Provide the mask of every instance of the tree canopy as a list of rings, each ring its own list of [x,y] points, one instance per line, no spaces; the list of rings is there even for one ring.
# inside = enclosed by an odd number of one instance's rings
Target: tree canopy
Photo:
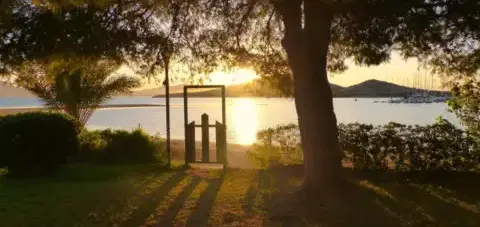
[[[0,22],[0,64],[1,72],[5,74],[14,73],[23,62],[34,60],[44,60],[48,61],[81,56],[102,58],[124,63],[128,61],[135,61],[139,67],[153,64],[158,58],[160,49],[166,45],[165,34],[155,31],[152,20],[146,19],[152,16],[135,3],[123,1],[90,1],[86,2],[78,1],[16,1],[12,0],[10,5],[4,10]]]
[[[256,71],[273,84],[277,84],[287,93],[292,93],[291,87],[292,79],[282,42],[285,26],[283,22],[284,14],[279,6],[283,1],[294,5],[302,0],[238,0],[224,1],[202,0],[182,0],[160,1],[149,0],[133,1],[111,0],[98,1],[72,0],[53,1],[39,0],[32,3],[10,0],[11,6],[7,10],[10,20],[2,20],[0,27],[0,37],[4,40],[0,45],[0,63],[4,70],[25,60],[37,59],[57,54],[78,54],[106,56],[115,59],[141,62],[144,70],[149,66],[161,64],[159,51],[167,49],[174,45],[182,62],[192,68],[212,69],[217,67],[234,65],[254,67]],[[351,0],[347,1],[326,1],[332,14],[331,37],[328,64],[330,71],[341,71],[347,68],[345,61],[349,58],[362,65],[376,65],[388,61],[393,51],[407,58],[414,57],[445,74],[456,72],[467,75],[473,75],[480,68],[480,46],[479,42],[480,2],[475,0],[374,0],[370,1]],[[294,6],[286,10],[293,12]]]
[[[457,116],[466,127],[469,133],[478,140],[480,137],[480,82],[478,76],[471,78],[469,78],[461,82],[454,83],[451,90],[453,98],[448,102],[450,110],[457,115]]]
[[[345,60],[353,59],[355,63],[368,66],[381,64],[389,60],[392,52],[397,52],[406,58],[416,58],[443,73],[449,73],[458,72],[467,75],[473,75],[480,67],[480,2],[475,0],[455,0],[451,1],[439,0],[375,0],[369,1],[351,0],[349,1],[326,1],[332,16],[330,48],[328,57],[329,69],[335,71],[346,69]],[[249,65],[258,65],[257,69],[260,73],[275,70],[270,67],[273,63],[285,64],[286,60],[285,52],[281,43],[286,28],[282,21],[287,14],[295,11],[295,5],[301,5],[303,1],[295,0],[276,1],[225,1],[207,4],[200,4],[212,19],[204,23],[199,20],[197,30],[203,30],[202,43],[216,43],[229,56],[235,56],[235,62],[245,62]],[[280,6],[283,1],[291,4],[283,10]],[[273,74],[283,74],[277,68]],[[299,18],[304,18],[304,13],[300,12],[302,14]]]

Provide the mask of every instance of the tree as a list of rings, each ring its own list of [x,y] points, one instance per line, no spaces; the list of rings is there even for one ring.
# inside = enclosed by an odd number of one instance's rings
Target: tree
[[[138,34],[147,34],[151,31],[164,31],[164,25],[174,25],[172,38],[178,45],[178,51],[191,66],[208,69],[220,66],[244,65],[253,66],[269,84],[275,85],[288,95],[294,96],[297,110],[304,156],[305,177],[303,188],[308,201],[316,201],[323,191],[337,191],[342,182],[341,171],[341,158],[337,138],[336,118],[333,108],[332,96],[328,81],[328,71],[340,71],[346,69],[345,61],[349,59],[360,65],[377,65],[389,60],[391,53],[396,52],[406,58],[414,57],[442,73],[460,73],[468,77],[479,70],[480,54],[480,2],[476,0],[272,0],[188,0],[150,1],[138,1],[127,10],[137,20],[130,19],[125,22],[142,21]],[[0,53],[7,52],[7,57],[0,58],[0,62],[6,65],[23,56],[36,56],[17,47],[14,54],[1,46],[27,46],[32,37],[40,37],[22,26],[21,30],[31,35],[22,43],[10,38],[12,32],[4,32],[2,37],[10,42],[0,43]],[[119,9],[122,1],[111,1],[110,7],[114,15],[121,15]],[[62,36],[62,41],[75,44],[70,46],[83,46]],[[127,42],[110,42],[130,47]],[[154,15],[155,23],[150,22],[151,17],[143,15]],[[75,32],[66,37],[78,37]],[[84,1],[86,6],[91,5],[91,1]],[[116,24],[114,20],[106,20],[111,24]],[[17,17],[22,18],[26,14],[20,13]],[[137,30],[133,25],[129,30]],[[143,39],[150,42],[156,39]],[[135,17],[140,11],[141,17]],[[150,25],[156,29],[147,29]],[[139,52],[129,51],[134,55]],[[45,36],[49,40],[56,40]]]
[[[94,60],[78,59],[75,61],[70,61],[64,62],[58,61],[47,63],[25,63],[22,68],[21,74],[15,78],[15,82],[38,96],[44,101],[47,106],[60,110],[74,117],[80,124],[83,127],[96,109],[102,104],[116,94],[128,93],[132,89],[141,86],[139,79],[125,76],[113,75],[118,69],[119,65],[107,60]]]
[[[470,78],[461,82],[455,82],[452,86],[451,92],[453,97],[448,101],[449,109],[460,119],[462,124],[466,126],[468,132],[472,136],[478,141],[480,141],[480,82],[478,79],[478,76]]]
[[[373,0],[369,1],[353,0],[277,0],[266,1],[232,0],[230,1],[195,1],[194,5],[183,1],[176,1],[186,12],[181,20],[196,24],[194,28],[184,23],[188,46],[204,46],[204,50],[193,55],[210,57],[207,53],[214,53],[219,59],[246,65],[254,65],[257,71],[266,79],[277,85],[287,93],[291,92],[295,98],[304,154],[305,170],[303,188],[309,201],[318,201],[318,197],[327,191],[334,192],[342,185],[340,152],[337,139],[336,117],[333,108],[332,96],[328,80],[328,71],[340,71],[346,69],[345,61],[349,59],[360,65],[377,65],[388,61],[392,53],[398,53],[407,58],[414,57],[441,73],[460,73],[467,76],[479,71],[480,35],[480,2],[476,0]]]

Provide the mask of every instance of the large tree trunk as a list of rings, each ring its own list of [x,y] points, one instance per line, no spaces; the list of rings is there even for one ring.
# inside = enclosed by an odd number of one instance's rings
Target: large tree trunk
[[[282,15],[285,27],[285,36],[282,42],[288,56],[288,60],[294,76],[295,85],[295,100],[304,155],[304,180],[303,187],[306,191],[307,199],[315,200],[325,192],[335,190],[342,180],[341,171],[341,157],[338,142],[337,122],[333,107],[332,93],[327,76],[327,58],[330,39],[330,30],[333,14],[328,4],[323,3],[319,0],[309,0],[305,1],[302,12],[301,0],[285,0],[275,4],[276,7]],[[302,28],[302,13],[304,16],[304,25]]]

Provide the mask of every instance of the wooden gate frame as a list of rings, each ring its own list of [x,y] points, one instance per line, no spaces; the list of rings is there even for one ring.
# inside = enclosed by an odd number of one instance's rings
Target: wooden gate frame
[[[216,132],[217,139],[220,135],[224,143],[219,143],[218,138],[216,142],[217,154],[217,163],[223,163],[223,169],[226,170],[227,168],[227,153],[226,130],[226,108],[225,89],[225,85],[189,85],[184,87],[184,91],[183,95],[184,99],[184,118],[185,140],[185,164],[196,162],[195,153],[195,147],[193,147],[193,157],[190,157],[188,153],[191,149],[187,144],[191,143],[195,146],[194,132],[189,132],[188,128],[202,127],[199,125],[195,125],[195,122],[189,123],[188,116],[188,89],[217,88],[221,89],[222,107],[222,122],[220,123],[217,121],[215,125],[207,125],[210,127],[216,127],[217,131]],[[205,120],[208,124],[208,115],[204,114],[202,117],[202,125],[205,124]],[[186,141],[192,139],[194,141]],[[223,154],[221,154],[221,150],[223,150]],[[203,163],[208,163],[204,161]]]

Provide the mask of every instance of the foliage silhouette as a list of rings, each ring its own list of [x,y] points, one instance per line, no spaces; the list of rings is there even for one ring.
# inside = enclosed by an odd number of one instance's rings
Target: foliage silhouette
[[[78,157],[78,161],[83,162],[90,162],[108,164],[117,164],[154,163],[166,164],[165,142],[158,137],[149,135],[144,131],[140,129],[137,129],[130,132],[123,130],[83,131],[79,134],[80,144],[80,153]]]
[[[15,82],[19,85],[34,93],[44,101],[47,106],[64,112],[74,117],[79,123],[83,127],[96,109],[114,95],[126,93],[141,85],[139,79],[120,75],[113,75],[118,69],[119,65],[114,62],[106,60],[97,60],[81,58],[74,59],[76,60],[58,61],[45,63],[33,62],[23,64],[20,75],[15,78]]]
[[[478,81],[478,76],[469,78],[461,82],[454,82],[452,85],[451,92],[453,97],[448,101],[449,110],[456,114],[459,119],[461,120],[462,124],[466,126],[467,130],[471,136],[473,136],[476,140],[480,140],[480,119],[478,118],[480,111],[479,105],[480,101],[478,98],[480,94],[480,81]]]
[[[413,0],[331,1],[295,0],[253,1],[241,0],[219,1],[212,0],[140,1],[103,1],[99,4],[91,1],[45,1],[35,4],[18,1],[9,1],[13,6],[9,11],[14,23],[2,23],[0,30],[4,42],[0,44],[0,62],[6,71],[15,71],[15,66],[26,59],[41,58],[57,53],[64,57],[71,53],[100,56],[107,56],[112,59],[136,61],[147,69],[152,65],[162,67],[161,50],[167,48],[173,42],[189,68],[197,68],[207,72],[219,67],[246,66],[254,68],[268,84],[278,87],[287,95],[295,97],[303,150],[305,174],[305,192],[315,200],[318,191],[328,188],[334,192],[342,183],[341,168],[342,155],[339,147],[337,122],[333,107],[332,96],[326,71],[341,71],[346,69],[346,60],[351,59],[359,65],[377,65],[388,61],[392,53],[398,53],[404,57],[415,57],[442,74],[473,75],[480,67],[478,59],[480,33],[478,11],[480,4],[477,0],[439,0],[421,1]]]
[[[400,171],[480,171],[480,152],[477,148],[478,144],[468,133],[458,128],[441,117],[435,124],[423,126],[410,126],[394,123],[378,126],[356,123],[339,125],[339,136],[340,146],[344,155],[343,161],[351,165],[356,169],[365,170],[385,170],[394,169]],[[278,164],[301,164],[303,160],[300,144],[300,139],[298,126],[291,124],[263,130],[257,134],[258,140],[254,145],[253,150],[248,153],[249,157],[261,167],[264,168]]]
[[[78,141],[75,121],[71,117],[56,113],[51,113],[28,113],[5,116],[0,118],[0,142],[1,146],[0,153],[0,166],[8,168],[8,177],[33,177],[53,174],[64,164],[66,164],[68,156],[73,156],[78,154]]]

